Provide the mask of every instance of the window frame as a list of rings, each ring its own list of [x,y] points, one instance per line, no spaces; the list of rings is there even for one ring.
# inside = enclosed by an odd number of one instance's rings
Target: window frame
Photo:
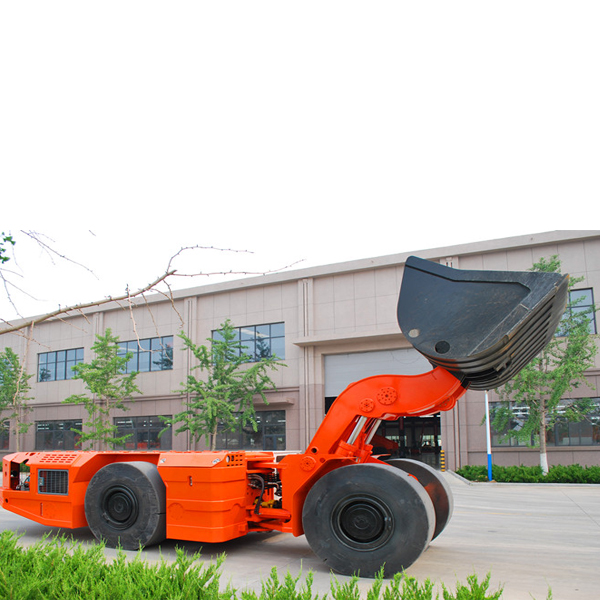
[[[10,420],[4,419],[0,425],[0,451],[8,451],[10,447]]]
[[[69,419],[57,420],[48,419],[44,420],[35,421],[35,438],[34,445],[36,451],[41,451],[62,450],[66,451],[75,450],[81,450],[81,443],[78,439],[76,431],[82,432],[83,425],[81,419]],[[49,448],[46,443],[43,444],[39,443],[41,434],[49,434],[52,442]],[[47,424],[51,426],[47,429],[40,429],[41,424]],[[59,445],[60,438],[68,444]],[[71,435],[73,443],[71,445]]]
[[[166,371],[173,370],[174,366],[174,335],[152,337],[118,342],[119,347],[118,356],[125,356],[131,352],[133,356],[128,361],[123,371],[125,373],[131,373],[135,372],[140,373]],[[158,360],[153,360],[155,355],[159,356]],[[169,367],[164,364],[170,362]]]
[[[573,289],[569,291],[569,297],[567,305],[565,309],[565,315],[581,312],[588,312],[587,316],[589,320],[589,331],[590,335],[594,335],[598,333],[597,328],[593,287],[589,287],[587,288]],[[559,323],[556,334],[559,338],[569,334],[562,333],[560,323]],[[582,303],[579,301],[588,297],[588,293],[590,302]],[[574,298],[572,297],[577,294],[584,294],[579,298]]]
[[[236,337],[232,342],[241,344],[237,355],[240,356],[244,354],[248,357],[248,362],[258,362],[264,358],[275,358],[280,361],[285,359],[285,322],[281,321],[277,322],[242,326],[233,328],[236,333]],[[223,339],[219,335],[221,331],[217,329],[212,331],[212,339]],[[261,341],[265,344],[261,353],[257,355],[257,346]],[[282,353],[272,351],[275,344]],[[268,345],[268,355],[265,350]]]
[[[221,424],[218,428],[216,450],[241,450],[274,451],[285,451],[287,444],[287,418],[286,411],[282,409],[273,409],[275,410],[258,411],[254,414],[258,425],[255,433],[250,423],[243,427],[239,425],[236,431],[227,431]],[[255,437],[260,440],[260,444],[253,443]]]
[[[565,447],[571,447],[575,448],[600,446],[600,397],[592,397],[596,408],[591,411],[580,421],[570,422],[565,419],[558,418],[552,428],[546,431],[546,444],[549,449]],[[491,432],[491,444],[493,448],[528,448],[532,447],[525,442],[512,437],[505,438],[501,443],[500,440],[505,433],[495,431],[492,427]],[[563,399],[565,405],[577,399]],[[499,402],[489,403],[492,410]],[[590,438],[590,443],[585,443],[580,440]],[[586,429],[589,423],[589,435],[585,435]],[[536,441],[532,434],[531,445]],[[514,409],[528,408],[518,406]]]
[[[43,383],[53,381],[61,381],[73,379],[73,374],[72,367],[83,362],[84,362],[84,347],[74,348],[38,353],[37,382]],[[42,376],[43,369],[50,375]],[[47,359],[52,358],[52,360]]]
[[[172,450],[172,427],[163,422],[160,417],[172,419],[172,415],[146,415],[130,416],[113,417],[113,424],[119,429],[115,437],[119,437],[131,433],[132,437],[129,438],[122,444],[115,446],[115,450],[154,451],[165,451]],[[125,427],[126,421],[131,421],[131,427]],[[157,435],[167,427],[167,431],[161,436]],[[145,421],[148,425],[144,426]]]

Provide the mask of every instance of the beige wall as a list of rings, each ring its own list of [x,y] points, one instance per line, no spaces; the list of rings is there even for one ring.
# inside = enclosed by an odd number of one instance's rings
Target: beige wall
[[[272,375],[279,391],[269,394],[269,409],[285,409],[287,424],[287,449],[303,451],[324,416],[325,355],[410,347],[397,326],[396,308],[406,253],[209,285],[175,292],[173,302],[157,295],[137,307],[105,306],[63,319],[39,324],[27,352],[27,372],[37,373],[37,353],[81,347],[85,349],[85,361],[89,360],[95,335],[109,328],[122,340],[170,335],[175,336],[174,369],[169,371],[140,373],[137,380],[143,394],[131,403],[131,415],[173,414],[181,409],[181,399],[176,392],[193,363],[177,335],[182,330],[200,344],[228,317],[237,326],[285,322],[285,367]],[[559,255],[565,272],[586,278],[579,286],[600,290],[600,231],[560,231],[415,252],[420,257],[451,263],[455,267],[466,269],[526,270],[541,257]],[[471,463],[486,464],[485,430],[481,423],[484,412],[483,392],[469,391],[454,410],[441,415],[443,445],[449,468]],[[85,417],[81,407],[61,404],[69,394],[84,392],[80,381],[35,382],[33,377],[31,421],[50,419],[55,420]],[[599,450],[567,448],[554,451],[551,460],[598,461]],[[527,464],[535,462],[535,451],[507,449],[495,450],[494,460],[500,464],[514,461]],[[0,335],[0,349],[8,345],[25,357],[27,346],[21,334]],[[173,436],[173,449],[182,451],[191,447],[186,436]],[[22,447],[33,450],[34,427],[22,439]],[[590,376],[600,384],[598,364]]]

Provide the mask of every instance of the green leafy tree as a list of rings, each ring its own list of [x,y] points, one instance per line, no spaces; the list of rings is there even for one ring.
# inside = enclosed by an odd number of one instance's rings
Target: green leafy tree
[[[594,366],[594,358],[597,352],[596,337],[590,334],[590,318],[595,309],[584,310],[577,307],[578,301],[569,301],[556,335],[543,351],[534,359],[513,379],[497,390],[502,403],[493,411],[493,426],[496,431],[504,432],[505,437],[512,437],[530,446],[540,448],[540,465],[544,474],[548,474],[547,445],[547,432],[552,429],[558,420],[573,422],[582,421],[593,406],[589,398],[566,400],[567,395],[581,385],[588,384],[584,372]],[[543,258],[530,270],[544,272],[560,272],[560,261],[556,255],[547,260]],[[582,280],[582,278],[570,278],[569,291]]]
[[[33,376],[27,373],[18,355],[8,346],[0,355],[0,413],[10,411],[10,414],[4,416],[0,424],[0,429],[5,430],[4,418],[10,419],[13,424],[12,430],[16,435],[16,452],[20,451],[20,434],[26,433],[31,425],[26,419],[27,412],[31,410],[27,403],[30,399],[28,395],[31,388],[28,380]]]
[[[207,340],[210,345],[195,345],[184,333],[179,334],[186,348],[191,352],[199,363],[192,369],[202,371],[205,377],[197,377],[193,374],[189,374],[181,390],[190,399],[184,404],[185,410],[164,421],[170,425],[179,425],[176,434],[188,431],[193,439],[197,440],[204,436],[211,450],[216,449],[217,433],[219,426],[233,432],[240,426],[251,425],[254,431],[258,430],[255,418],[254,397],[259,396],[267,403],[265,392],[276,389],[267,372],[283,365],[276,357],[261,352],[259,357],[251,357],[244,352],[244,346],[237,338],[237,331],[228,319],[220,327],[219,334]]]
[[[8,235],[3,232],[0,235],[0,265],[5,263],[9,261],[10,257],[6,255],[8,247],[11,245],[13,246],[15,245],[15,241],[11,235]]]
[[[126,366],[133,353],[120,354],[119,338],[112,335],[111,329],[107,329],[104,335],[98,335],[92,348],[95,358],[89,363],[80,363],[72,367],[74,378],[82,380],[90,394],[74,394],[65,399],[63,403],[83,404],[88,416],[81,434],[82,448],[87,442],[92,444],[85,449],[91,449],[95,444],[99,450],[124,444],[129,435],[117,437],[118,428],[111,421],[111,410],[129,410],[123,402],[134,394],[141,394],[135,382],[138,372],[126,373]]]

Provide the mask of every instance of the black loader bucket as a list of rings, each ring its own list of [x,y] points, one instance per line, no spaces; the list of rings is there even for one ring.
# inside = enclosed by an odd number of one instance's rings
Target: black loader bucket
[[[513,377],[545,347],[554,334],[566,305],[568,286],[568,276],[554,273],[458,270],[411,256],[406,262],[398,306],[398,321],[401,329],[413,346],[435,366],[443,367],[457,377],[464,385],[477,390],[489,390],[503,384]]]

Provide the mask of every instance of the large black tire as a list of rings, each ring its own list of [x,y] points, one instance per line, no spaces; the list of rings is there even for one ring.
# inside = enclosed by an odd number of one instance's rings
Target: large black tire
[[[141,461],[139,462],[120,462],[107,465],[98,471],[91,480],[85,495],[85,513],[88,525],[96,538],[103,541],[110,547],[121,547],[127,550],[134,550],[162,542],[166,536],[166,489],[155,464]]]
[[[432,501],[434,508],[436,520],[433,537],[434,540],[444,529],[448,523],[452,515],[454,505],[452,492],[450,486],[440,473],[430,466],[423,462],[411,459],[394,459],[385,462],[390,465],[400,469],[416,478],[428,494]]]
[[[312,488],[308,494],[303,509],[303,525],[306,537],[313,551],[335,571],[345,575],[359,574],[364,577],[374,577],[384,565],[384,575],[390,576],[407,568],[417,560],[432,539],[435,517],[432,501],[419,483],[397,468],[381,464],[363,464],[341,467],[323,476]]]

